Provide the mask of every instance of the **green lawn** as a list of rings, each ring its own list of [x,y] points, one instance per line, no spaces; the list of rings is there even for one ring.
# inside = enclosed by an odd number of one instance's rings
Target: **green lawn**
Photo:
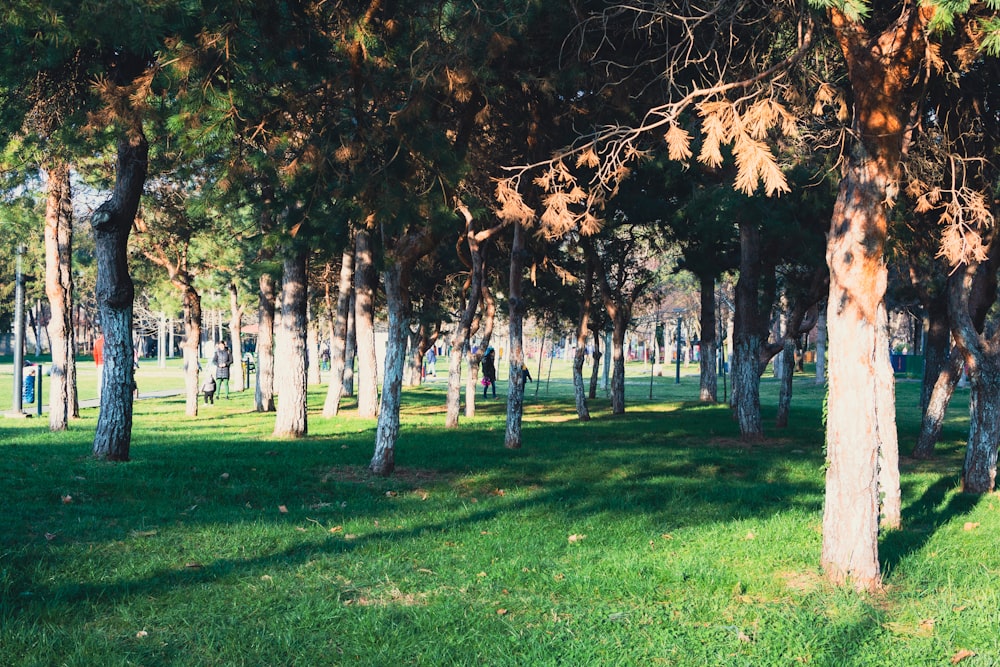
[[[881,538],[887,592],[868,597],[826,586],[818,571],[823,494],[822,388],[805,375],[797,380],[792,427],[750,450],[742,446],[727,408],[697,405],[697,379],[654,378],[654,401],[639,364],[629,368],[628,414],[613,418],[604,398],[593,402],[594,421],[575,422],[565,364],[556,364],[551,385],[528,386],[523,450],[503,449],[504,400],[488,400],[455,431],[443,428],[443,379],[404,393],[404,424],[397,447],[397,475],[375,479],[364,471],[372,452],[374,422],[345,417],[321,420],[322,386],[310,392],[310,437],[293,441],[271,439],[273,416],[253,414],[250,392],[205,408],[196,420],[184,417],[182,397],[137,402],[131,463],[108,465],[88,456],[97,412],[89,409],[69,433],[49,434],[44,420],[0,419],[0,596],[0,663],[14,665],[824,665],[947,665],[971,650],[961,665],[1000,665],[998,496],[970,497],[957,493],[968,394],[957,395],[938,462],[903,462],[904,528]],[[917,383],[899,382],[900,434],[905,452],[915,436]],[[765,423],[774,417],[775,381],[764,379]]]

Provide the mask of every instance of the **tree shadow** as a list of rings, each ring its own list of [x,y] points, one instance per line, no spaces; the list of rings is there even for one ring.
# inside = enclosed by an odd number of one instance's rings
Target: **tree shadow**
[[[955,490],[959,483],[959,477],[953,473],[941,477],[933,484],[927,488],[919,498],[905,507],[902,513],[902,529],[889,531],[881,538],[879,551],[883,572],[892,572],[908,556],[922,549],[931,538],[939,527],[971,512],[981,500],[981,496],[962,492]],[[913,486],[904,484],[903,497],[906,498],[906,486]]]

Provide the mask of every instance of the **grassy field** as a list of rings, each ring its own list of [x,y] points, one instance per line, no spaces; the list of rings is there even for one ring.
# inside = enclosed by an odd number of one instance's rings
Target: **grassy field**
[[[968,393],[957,395],[937,462],[903,461],[904,529],[881,537],[886,593],[866,597],[827,586],[818,572],[823,494],[822,388],[805,375],[797,379],[791,427],[750,450],[742,446],[727,408],[697,405],[697,379],[655,378],[653,401],[640,366],[629,367],[628,414],[612,418],[606,399],[593,402],[594,421],[575,422],[566,367],[558,364],[548,387],[528,387],[523,450],[503,449],[504,400],[481,401],[477,416],[453,431],[443,428],[443,380],[406,392],[395,477],[380,480],[366,474],[375,423],[350,416],[321,420],[322,386],[310,392],[310,436],[296,441],[271,439],[273,416],[254,414],[250,392],[205,408],[196,420],[184,417],[181,397],[137,402],[131,463],[107,465],[88,456],[97,412],[89,409],[69,433],[50,434],[42,420],[0,419],[0,663],[7,665],[826,665],[1000,665],[1000,605],[997,495],[970,498],[957,492]],[[900,442],[907,452],[916,432],[917,383],[899,383]],[[765,420],[774,418],[775,383],[764,380]]]

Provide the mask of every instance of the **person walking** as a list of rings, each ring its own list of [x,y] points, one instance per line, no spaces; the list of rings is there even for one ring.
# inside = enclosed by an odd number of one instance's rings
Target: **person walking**
[[[224,341],[219,341],[214,355],[212,361],[216,368],[215,378],[218,382],[218,393],[221,395],[224,386],[225,390],[225,398],[229,399],[229,389],[230,367],[233,362],[232,354]]]
[[[214,395],[216,391],[216,384],[215,373],[216,369],[214,367],[210,367],[209,371],[201,387],[201,390],[204,396],[204,400],[205,404],[214,404]]]
[[[487,349],[481,363],[482,367],[484,391],[484,398],[486,398],[488,389],[492,388],[492,397],[496,398],[496,376],[495,353],[494,349],[491,345]]]

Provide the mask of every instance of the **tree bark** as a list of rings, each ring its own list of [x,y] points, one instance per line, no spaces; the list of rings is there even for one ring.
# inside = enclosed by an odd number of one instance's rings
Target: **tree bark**
[[[45,218],[45,249],[46,263],[45,284],[50,310],[48,332],[51,354],[49,404],[49,427],[51,431],[67,430],[70,418],[78,417],[76,394],[75,337],[72,324],[73,302],[72,255],[73,237],[72,201],[69,164],[59,163],[48,168],[48,194]]]
[[[395,447],[400,427],[400,403],[403,371],[407,341],[407,329],[409,301],[403,275],[404,269],[397,263],[382,272],[388,315],[388,341],[384,371],[384,378],[375,439],[375,449],[369,468],[375,475],[388,476],[393,472]]]
[[[846,61],[855,100],[855,144],[848,157],[834,209],[827,245],[827,260],[830,271],[830,294],[827,313],[830,347],[827,434],[828,459],[821,564],[828,578],[836,584],[851,583],[856,589],[872,591],[882,588],[877,542],[880,492],[887,498],[883,510],[889,516],[899,516],[898,508],[888,507],[899,499],[898,489],[879,487],[895,477],[879,470],[879,462],[890,465],[899,457],[895,426],[894,379],[888,356],[887,317],[883,299],[888,279],[883,258],[887,227],[887,201],[896,190],[906,127],[914,107],[912,82],[925,54],[924,32],[934,7],[907,5],[898,20],[876,36],[870,37],[862,24],[834,8],[828,12]]]
[[[610,395],[612,410],[612,414],[624,414],[626,409],[625,402],[625,355],[624,344],[627,326],[631,318],[630,314],[622,304],[615,306],[614,312],[609,312],[613,323],[611,359],[613,367],[610,388]]]
[[[314,310],[311,306],[311,300],[307,295],[306,334],[306,352],[307,384],[317,385],[321,383],[321,378],[319,366],[320,357],[319,332],[320,326],[316,316]]]
[[[600,362],[602,355],[600,345],[600,332],[596,330],[592,331],[594,344],[592,358],[592,365],[589,389],[589,399],[596,399],[597,389],[599,381],[600,369]]]
[[[481,290],[482,294],[481,301],[483,305],[482,328],[483,333],[478,350],[474,354],[470,348],[466,356],[469,367],[469,373],[466,385],[466,399],[465,416],[470,419],[475,416],[476,402],[479,387],[477,380],[481,363],[487,349],[490,345],[495,322],[496,306],[495,300],[489,290],[484,284]],[[479,327],[473,326],[473,333]]]
[[[352,397],[355,395],[354,386],[355,371],[354,370],[357,346],[355,310],[356,298],[352,286],[350,301],[348,308],[347,333],[345,344],[345,363],[343,377],[343,383],[342,396],[347,397]]]
[[[101,405],[93,445],[93,455],[103,460],[129,461],[132,422],[134,377],[132,331],[134,288],[128,269],[128,239],[137,211],[147,172],[148,144],[137,121],[118,143],[116,180],[111,197],[96,210],[91,219],[97,264],[96,298],[105,345],[104,378],[100,400]]]
[[[821,302],[819,305],[818,317],[816,327],[817,332],[816,339],[816,345],[815,374],[816,384],[825,384],[827,380],[826,376],[827,318],[827,310],[828,306],[826,302]]]
[[[519,375],[521,366],[524,362],[523,337],[523,320],[526,307],[523,297],[523,275],[526,250],[523,225],[516,220],[513,224],[513,239],[511,250],[508,309],[509,351],[509,386],[507,404],[505,439],[504,446],[508,449],[520,449],[522,445],[522,425],[524,388],[515,377],[515,373]]]
[[[355,237],[355,324],[358,365],[358,415],[362,418],[375,418],[378,409],[377,365],[374,336],[374,294],[377,282],[377,277],[374,266],[371,236],[368,230],[360,229]]]
[[[191,417],[197,417],[199,409],[199,389],[200,385],[199,374],[199,351],[202,329],[202,312],[200,296],[192,283],[188,282],[183,288],[182,298],[183,322],[185,336],[182,344],[183,366],[185,381],[185,415]]]
[[[575,401],[579,421],[589,421],[591,417],[587,403],[587,398],[583,375],[583,368],[586,356],[586,344],[588,336],[593,297],[593,276],[594,268],[592,260],[588,257],[586,263],[582,294],[580,296],[578,321],[576,334],[576,347],[573,366],[573,378]]]
[[[786,428],[788,424],[790,408],[793,390],[794,358],[795,344],[791,338],[785,337],[783,350],[780,354],[782,361],[780,368],[781,372],[779,379],[780,383],[779,398],[775,424],[777,428]]]
[[[283,260],[280,325],[276,339],[276,357],[281,359],[283,370],[279,377],[280,383],[274,431],[274,437],[300,437],[308,434],[307,410],[306,330],[307,326],[307,253],[303,250],[290,250]]]
[[[258,283],[258,333],[256,349],[257,355],[257,365],[255,395],[255,411],[260,412],[274,412],[276,408],[274,400],[274,329],[276,294],[276,283],[273,276],[265,272],[260,275]]]
[[[764,339],[761,323],[763,316],[758,292],[761,279],[760,245],[760,230],[752,223],[740,222],[740,275],[736,286],[733,343],[732,400],[742,440],[749,443],[761,440],[764,436],[760,407],[760,394],[761,350]]]
[[[242,320],[244,312],[243,306],[239,302],[237,285],[231,281],[228,287],[230,307],[230,318],[229,322],[230,336],[230,346],[233,358],[233,366],[236,370],[235,377],[231,376],[234,391],[241,392],[246,388],[246,378],[242,368],[243,357],[242,338]]]
[[[710,403],[716,403],[718,399],[718,391],[716,353],[716,331],[717,325],[716,320],[715,277],[708,273],[699,274],[700,290],[700,325],[701,329],[700,348],[700,401]]]
[[[339,276],[337,300],[331,338],[331,359],[330,378],[322,415],[327,418],[337,417],[340,400],[343,390],[348,328],[348,312],[351,300],[352,283],[354,270],[354,255],[352,251],[345,251],[342,255],[341,267]]]
[[[936,444],[940,436],[946,412],[955,389],[961,376],[964,365],[964,360],[959,348],[951,348],[945,367],[941,368],[935,380],[926,406],[922,413],[921,426],[916,445],[911,453],[912,457],[918,459],[929,459],[934,457]]]

